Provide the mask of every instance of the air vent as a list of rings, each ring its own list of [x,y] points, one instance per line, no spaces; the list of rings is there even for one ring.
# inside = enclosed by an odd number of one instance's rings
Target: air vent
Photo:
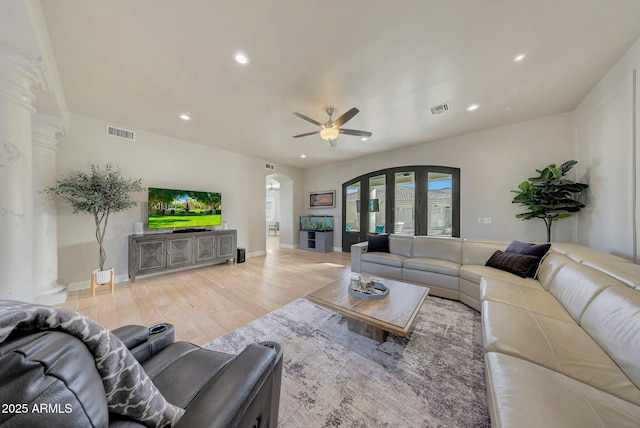
[[[135,132],[123,129],[118,128],[108,125],[106,127],[106,134],[110,136],[126,139],[131,141],[135,141]]]
[[[265,164],[265,168],[269,170],[275,170],[275,166],[274,164],[266,163]]]
[[[430,111],[431,115],[436,115],[441,114],[447,112],[450,108],[450,106],[448,102],[443,104],[435,106],[430,108]]]

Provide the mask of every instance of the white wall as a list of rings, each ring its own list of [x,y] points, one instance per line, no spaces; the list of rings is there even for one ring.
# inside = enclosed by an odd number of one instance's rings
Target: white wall
[[[81,115],[72,114],[70,132],[59,139],[59,150],[57,158],[58,177],[77,169],[86,170],[90,164],[103,165],[110,163],[121,169],[125,177],[141,178],[144,187],[188,188],[196,190],[222,192],[222,218],[227,221],[229,228],[238,230],[238,246],[246,248],[247,256],[265,254],[264,208],[265,188],[265,176],[274,172],[266,169],[264,160],[217,149],[136,129],[136,142],[105,136],[106,121]],[[62,283],[88,281],[89,272],[97,266],[97,245],[95,241],[93,218],[85,215],[72,215],[69,207],[60,202],[58,209],[59,276]],[[115,267],[118,281],[126,281],[128,253],[128,235],[132,232],[133,222],[146,222],[146,191],[135,196],[140,202],[139,207],[123,213],[112,214],[106,237],[107,265]],[[302,188],[303,171],[275,164],[278,173],[291,179],[292,187]],[[281,240],[292,245],[298,241],[286,242],[288,236],[290,240],[298,234],[291,232],[281,235]],[[299,190],[290,204],[302,204]]]
[[[591,185],[586,193],[588,206],[577,218],[576,242],[606,252],[640,262],[637,249],[640,244],[637,228],[639,220],[638,191],[640,187],[638,173],[639,153],[636,135],[640,120],[635,106],[639,98],[637,72],[640,67],[640,39],[630,49],[601,80],[574,111],[578,166],[578,176]]]
[[[565,113],[421,145],[309,170],[305,172],[305,191],[337,189],[337,207],[331,210],[323,210],[317,214],[333,214],[336,218],[334,241],[336,246],[342,246],[342,200],[341,195],[342,183],[366,173],[395,166],[416,165],[437,165],[461,168],[461,236],[465,238],[475,238],[514,239],[545,242],[546,230],[543,220],[521,221],[514,216],[523,210],[511,202],[514,195],[510,191],[541,168],[551,163],[560,164],[575,157],[575,147],[571,113]],[[574,219],[562,219],[553,226],[553,241],[571,242]],[[492,217],[492,224],[478,224],[477,217]],[[373,139],[366,144],[375,144]]]

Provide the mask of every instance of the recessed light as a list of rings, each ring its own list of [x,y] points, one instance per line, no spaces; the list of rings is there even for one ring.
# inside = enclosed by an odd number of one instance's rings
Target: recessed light
[[[236,62],[241,65],[245,65],[249,64],[250,61],[248,56],[242,52],[236,52],[233,57]]]
[[[469,105],[466,109],[468,111],[473,111],[479,108],[479,105],[477,104],[471,104],[473,105]]]
[[[190,113],[183,113],[178,116],[183,120],[187,121],[191,119],[191,117]]]
[[[525,53],[517,55],[514,59],[514,62],[519,62],[523,60],[526,56],[527,55],[523,54]]]
[[[308,157],[304,154],[301,154],[300,157],[304,159],[304,158]]]
[[[363,137],[362,136],[361,141],[366,141],[369,139],[367,137]]]

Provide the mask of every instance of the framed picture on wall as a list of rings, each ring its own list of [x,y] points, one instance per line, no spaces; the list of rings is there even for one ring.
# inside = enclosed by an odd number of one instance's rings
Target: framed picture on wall
[[[308,208],[335,208],[335,190],[329,190],[331,191],[326,191],[310,192],[308,199]]]

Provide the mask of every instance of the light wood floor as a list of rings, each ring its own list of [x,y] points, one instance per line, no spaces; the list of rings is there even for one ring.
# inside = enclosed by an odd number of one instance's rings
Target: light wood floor
[[[59,305],[79,312],[95,320],[110,329],[129,324],[150,326],[162,322],[174,323],[177,340],[184,340],[201,345],[314,291],[341,277],[348,281],[350,270],[350,256],[347,252],[319,253],[302,250],[282,249],[278,247],[278,239],[273,237],[267,238],[267,256],[249,258],[242,264],[223,264],[144,278],[137,278],[135,286],[124,283],[116,284],[114,296],[110,293],[108,287],[100,287],[92,299],[89,289],[71,292],[64,304]]]

